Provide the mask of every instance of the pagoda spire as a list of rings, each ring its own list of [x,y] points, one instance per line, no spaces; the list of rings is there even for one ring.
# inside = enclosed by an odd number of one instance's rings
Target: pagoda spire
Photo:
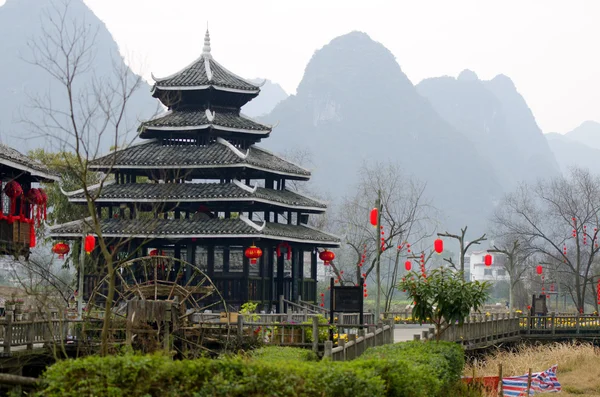
[[[210,36],[208,28],[208,26],[205,34],[203,52],[203,56],[210,57],[211,57],[211,52],[210,54],[211,49],[210,42]]]

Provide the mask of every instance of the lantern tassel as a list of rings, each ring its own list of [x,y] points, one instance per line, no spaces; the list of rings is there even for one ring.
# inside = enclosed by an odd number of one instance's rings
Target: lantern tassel
[[[29,223],[30,229],[30,248],[32,248],[36,246],[36,240],[35,229],[33,219],[31,219]]]

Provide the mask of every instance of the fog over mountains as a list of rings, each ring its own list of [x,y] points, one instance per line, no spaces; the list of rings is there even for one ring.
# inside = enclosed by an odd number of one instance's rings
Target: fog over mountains
[[[23,151],[39,147],[48,147],[52,143],[57,150],[56,142],[29,133],[30,129],[22,120],[26,119],[40,124],[39,114],[31,111],[32,97],[49,95],[54,108],[66,109],[67,103],[64,89],[43,70],[27,62],[33,59],[29,44],[45,36],[41,21],[46,21],[46,29],[51,30],[44,15],[50,13],[58,24],[52,5],[56,4],[58,10],[64,11],[63,2],[46,0],[8,0],[0,9],[0,55],[0,97],[4,103],[0,107],[0,141],[18,148]],[[126,68],[116,43],[107,28],[81,0],[71,0],[66,14],[67,30],[74,19],[89,25],[91,31],[96,34],[94,50],[94,62],[95,76],[90,72],[82,74],[81,84],[77,88],[88,86],[93,77],[100,78],[111,76],[115,68]],[[150,86],[144,82],[130,99],[126,121],[130,133],[134,135],[140,119],[144,119],[157,112],[157,101],[150,96]],[[110,137],[106,136],[100,144],[103,149],[108,150],[112,144]],[[137,78],[131,71],[131,80]]]
[[[275,82],[266,80],[260,95],[241,110],[246,114],[277,126],[269,137],[260,145],[278,152],[309,150],[312,154],[314,187],[334,198],[352,191],[358,170],[364,162],[391,161],[400,163],[407,172],[427,183],[426,193],[445,215],[442,226],[454,229],[467,224],[473,232],[485,230],[488,218],[496,203],[521,180],[531,181],[557,175],[575,163],[600,173],[600,123],[588,121],[567,134],[543,134],[526,102],[509,76],[499,75],[488,81],[479,79],[475,72],[466,69],[456,77],[433,77],[414,85],[404,73],[399,63],[388,49],[362,32],[352,32],[336,38],[315,52],[294,95],[289,95]],[[11,40],[0,40],[0,91],[3,101],[0,111],[0,140],[22,150],[45,146],[44,140],[22,141],[27,127],[17,121],[22,113],[28,114],[29,95],[52,92],[52,100],[64,107],[64,97],[45,72],[22,61],[29,56],[27,42],[43,33],[40,26],[41,14],[50,5],[51,0],[9,0],[0,9],[0,34]],[[70,15],[98,29],[95,67],[100,75],[111,73],[113,60],[124,66],[118,47],[105,26],[81,0],[71,0]],[[157,110],[157,101],[150,96],[150,85],[145,84],[131,100],[128,115],[129,132],[134,135],[139,121],[152,115]],[[106,142],[102,147],[107,150],[110,143]]]

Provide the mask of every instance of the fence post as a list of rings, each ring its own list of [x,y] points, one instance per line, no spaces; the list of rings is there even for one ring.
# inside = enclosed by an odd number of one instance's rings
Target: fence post
[[[313,337],[312,346],[312,350],[316,353],[318,352],[319,336],[319,326],[318,317],[313,315],[312,320],[312,333]]]
[[[4,353],[10,353],[11,344],[12,340],[12,311],[9,316],[9,314],[5,315],[5,320],[4,324],[5,328],[4,337]]]
[[[555,312],[552,312],[551,321],[551,334],[555,334]]]
[[[421,337],[419,334],[414,334],[413,339],[415,341],[420,341]]]
[[[356,334],[349,334],[349,342],[353,342],[353,345],[348,350],[348,357],[345,359],[350,360],[356,358],[357,356]]]
[[[338,331],[338,347],[342,347],[342,353],[343,353],[342,357],[342,361],[346,361],[347,359],[347,354],[346,343],[345,339],[343,339],[342,340],[341,335]]]
[[[237,322],[237,335],[240,339],[243,335],[243,330],[244,320],[244,316],[242,315],[238,315]]]
[[[579,334],[580,332],[580,314],[578,313],[576,317],[576,334]]]
[[[284,312],[284,297],[285,296],[281,295],[279,297],[279,314],[283,314]]]
[[[29,321],[27,325],[27,344],[26,349],[29,350],[33,350],[34,340],[34,323],[33,321]]]
[[[324,350],[324,358],[328,358],[332,359],[332,354],[333,342],[328,340],[329,341],[325,341]]]
[[[395,335],[394,336],[395,326],[395,321],[393,317],[392,318],[390,321],[390,342],[388,343],[392,344],[394,343]]]

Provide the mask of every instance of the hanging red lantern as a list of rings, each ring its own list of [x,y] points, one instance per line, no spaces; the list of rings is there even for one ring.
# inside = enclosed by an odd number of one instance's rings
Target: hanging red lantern
[[[251,264],[256,264],[258,258],[262,257],[263,253],[263,252],[260,248],[253,245],[252,245],[245,250],[245,256],[249,259]]]
[[[484,262],[485,266],[491,266],[493,262],[493,258],[492,255],[488,254],[487,253],[484,257]]]
[[[85,238],[84,243],[84,248],[87,254],[89,254],[94,250],[96,241],[95,242],[95,237],[91,235],[87,235]]]
[[[47,212],[48,196],[44,189],[40,188],[38,190],[40,194],[41,198],[41,202],[43,214],[43,219],[46,220],[47,220]]]
[[[443,245],[443,240],[438,238],[434,242],[434,251],[435,249],[436,253],[441,254],[443,251],[444,250]]]
[[[370,213],[370,224],[376,227],[378,223],[378,218],[379,212],[377,208],[373,208]]]
[[[324,261],[324,265],[329,265],[329,263],[335,259],[335,253],[326,249],[319,254],[319,258]]]
[[[60,242],[55,244],[52,248],[52,252],[59,255],[59,259],[64,259],[64,256],[70,252],[70,246],[62,242]]]
[[[291,260],[291,254],[292,248],[290,244],[286,242],[282,242],[277,245],[276,250],[276,254],[278,258],[282,253],[286,253],[287,260]]]
[[[543,269],[544,268],[540,265],[539,264],[536,268],[536,271],[538,275],[542,275]]]
[[[4,187],[4,192],[11,200],[10,212],[9,215],[13,215],[16,210],[16,202],[17,198],[23,194],[23,190],[20,184],[13,180],[6,184],[5,189]]]
[[[408,259],[405,263],[405,267],[406,271],[410,271],[412,266],[410,259],[409,261]]]

